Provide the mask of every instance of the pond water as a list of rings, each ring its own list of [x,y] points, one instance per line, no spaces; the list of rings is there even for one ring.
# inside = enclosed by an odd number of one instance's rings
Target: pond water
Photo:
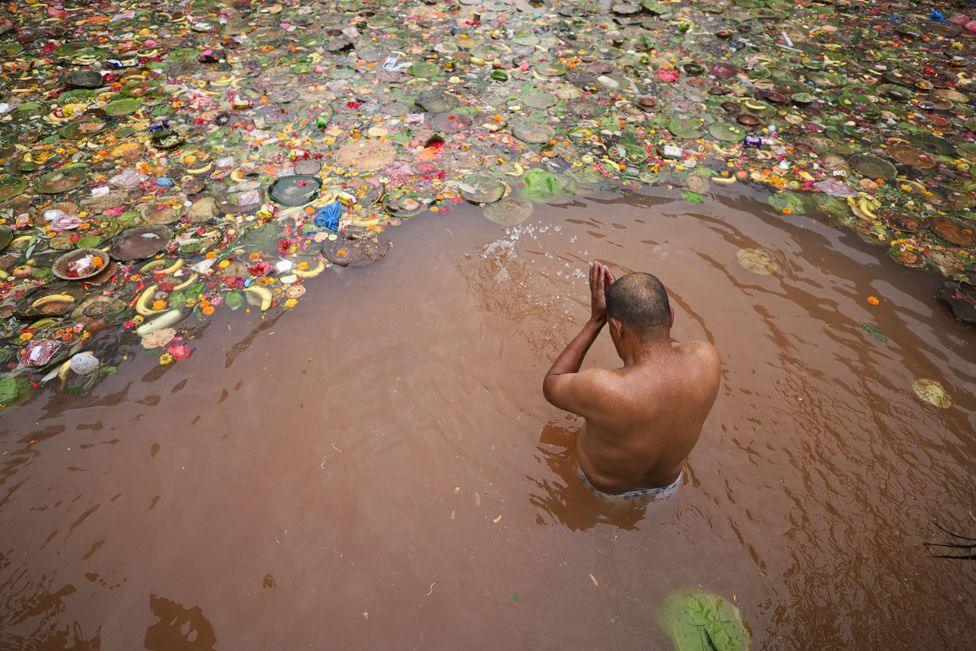
[[[380,264],[360,270],[335,270],[311,283],[303,309],[276,317],[219,313],[189,360],[161,368],[152,354],[134,359],[84,397],[51,392],[2,417],[0,433],[0,648],[32,648],[27,640],[59,648],[148,649],[445,648],[666,648],[656,617],[663,601],[677,589],[700,586],[736,603],[759,648],[968,648],[976,611],[976,563],[934,558],[923,542],[948,540],[935,524],[974,536],[976,332],[952,321],[929,297],[938,280],[899,266],[879,251],[810,217],[784,217],[745,197],[690,205],[661,189],[629,197],[597,197],[537,210],[527,222],[508,231],[484,219],[475,207],[414,219],[394,231],[395,247]],[[642,510],[618,510],[594,499],[575,478],[573,442],[582,422],[546,404],[540,382],[551,361],[587,315],[585,265],[595,257],[616,271],[656,272],[671,290],[677,339],[705,338],[716,344],[724,363],[721,392],[675,498]],[[938,380],[954,402],[944,410],[919,400],[911,386],[918,377]],[[740,248],[767,250],[778,270],[762,276],[738,264]],[[585,363],[619,364],[605,333]]]

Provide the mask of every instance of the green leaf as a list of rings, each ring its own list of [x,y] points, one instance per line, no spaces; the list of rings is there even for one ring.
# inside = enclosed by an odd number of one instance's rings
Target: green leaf
[[[887,343],[888,339],[887,338],[882,331],[872,324],[863,321],[860,325],[870,336],[882,343]]]
[[[785,209],[789,209],[794,214],[801,215],[805,213],[805,208],[803,200],[801,196],[790,192],[780,192],[770,196],[767,201],[773,207],[781,212]]]
[[[184,306],[186,302],[187,298],[185,292],[173,292],[169,298],[169,304],[171,308],[180,308]]]
[[[224,302],[227,307],[232,310],[240,309],[243,306],[245,299],[243,292],[237,291],[232,291],[226,295]]]
[[[687,202],[696,203],[700,204],[704,202],[704,197],[699,193],[688,190],[684,190],[682,193],[682,199]]]
[[[737,609],[725,599],[709,593],[688,591],[675,594],[666,601],[661,613],[661,625],[671,638],[674,648],[683,651],[746,651],[750,644],[750,636]]]
[[[12,376],[5,376],[0,379],[0,404],[5,404],[15,400],[19,392],[19,384],[17,378]]]
[[[195,297],[205,288],[205,283],[199,282],[192,285],[184,290],[185,295],[189,297]]]
[[[561,185],[557,177],[550,172],[540,169],[533,169],[526,172],[523,178],[525,185],[525,194],[528,199],[535,201],[544,201],[552,198],[562,190]]]
[[[100,237],[92,235],[87,235],[80,238],[76,243],[76,247],[80,249],[85,248],[90,248],[94,247],[101,241]]]

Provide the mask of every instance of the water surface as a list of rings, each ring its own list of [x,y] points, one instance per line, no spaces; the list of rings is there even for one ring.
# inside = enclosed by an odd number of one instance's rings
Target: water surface
[[[899,266],[877,250],[810,217],[784,217],[746,199],[683,204],[663,190],[626,198],[603,197],[537,210],[529,222],[507,231],[483,219],[474,207],[418,218],[392,231],[396,246],[383,262],[367,269],[330,272],[311,284],[302,310],[276,317],[220,313],[189,360],[164,369],[142,354],[86,396],[48,394],[3,417],[0,429],[0,648],[31,648],[29,641],[98,640],[102,649],[491,648],[663,648],[666,642],[655,621],[662,601],[678,588],[700,586],[736,602],[759,648],[968,648],[976,611],[976,563],[934,559],[921,543],[946,538],[932,523],[974,536],[974,331],[952,321],[929,297],[938,280]],[[722,390],[675,499],[643,510],[614,510],[590,496],[574,475],[574,438],[582,423],[544,403],[540,383],[549,363],[586,317],[585,264],[597,257],[616,270],[658,273],[672,292],[677,339],[706,338],[718,347],[724,363]],[[946,411],[919,401],[911,389],[916,377],[936,378],[950,391],[955,405]],[[747,247],[765,248],[781,272],[760,276],[739,266],[736,252]],[[586,364],[618,365],[606,334],[594,345]]]

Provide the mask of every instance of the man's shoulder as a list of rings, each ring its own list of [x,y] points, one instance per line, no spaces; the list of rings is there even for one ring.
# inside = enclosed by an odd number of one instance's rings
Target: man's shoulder
[[[594,388],[603,388],[612,389],[621,381],[622,375],[619,370],[606,368],[595,367],[580,371],[577,375],[577,379],[581,382]]]
[[[719,354],[716,348],[711,343],[704,341],[695,340],[683,343],[676,347],[679,352],[694,361],[695,366],[699,367],[704,372],[717,375],[721,366],[721,362]]]

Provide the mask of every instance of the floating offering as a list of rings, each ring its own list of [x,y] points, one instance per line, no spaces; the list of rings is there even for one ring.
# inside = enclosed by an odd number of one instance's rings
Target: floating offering
[[[747,270],[760,275],[767,275],[779,272],[780,268],[778,264],[767,251],[757,248],[742,248],[737,253],[737,258],[740,265]]]
[[[500,225],[508,227],[517,225],[525,221],[532,215],[533,209],[533,203],[519,197],[508,197],[497,202],[486,206],[483,213],[486,218]]]
[[[95,276],[105,269],[109,262],[109,255],[97,249],[78,249],[63,255],[56,260],[52,267],[53,275],[66,280],[83,280]]]
[[[949,409],[952,405],[952,401],[950,396],[942,384],[935,380],[926,378],[919,378],[913,382],[912,386],[915,393],[920,399],[926,402],[942,409]]]
[[[441,4],[341,1],[324,13],[294,0],[254,8],[238,3],[195,2],[179,16],[147,0],[118,3],[18,3],[16,15],[0,26],[0,251],[1,376],[17,368],[25,339],[63,339],[68,351],[83,337],[105,368],[116,365],[146,319],[179,308],[179,347],[218,309],[295,309],[305,284],[334,266],[358,266],[383,258],[383,230],[431,210],[443,214],[464,201],[482,204],[485,218],[506,226],[529,219],[533,202],[561,200],[577,192],[628,191],[648,182],[680,186],[684,201],[704,203],[723,193],[769,190],[768,201],[783,217],[807,213],[888,249],[891,262],[943,275],[954,287],[943,303],[964,320],[976,280],[976,121],[970,71],[976,68],[976,41],[966,23],[932,20],[930,6],[899,0],[851,20],[851,3],[740,0],[722,3],[615,0],[609,3],[521,3],[473,0]],[[105,249],[113,259],[94,275],[63,282],[79,288],[73,302],[49,300],[34,309],[23,300],[65,293],[54,266],[67,253]],[[752,248],[738,258],[752,273],[777,273],[780,267],[768,253]]]

